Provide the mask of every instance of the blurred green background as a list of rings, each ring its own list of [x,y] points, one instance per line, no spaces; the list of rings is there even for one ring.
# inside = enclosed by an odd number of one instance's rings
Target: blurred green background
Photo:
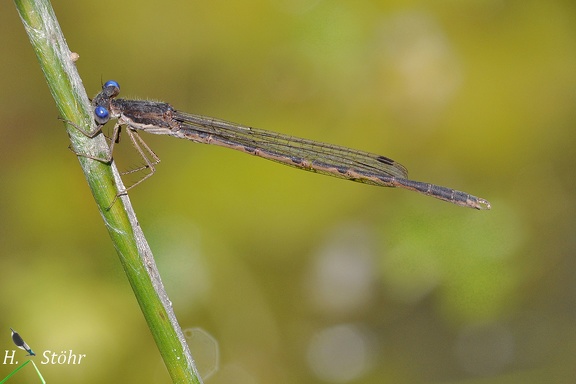
[[[490,200],[492,211],[472,211],[406,191],[373,187],[303,172],[229,150],[163,137],[143,136],[162,159],[155,176],[129,193],[152,247],[182,328],[201,328],[215,339],[219,348],[218,370],[206,383],[573,383],[576,376],[575,188],[576,4],[572,1],[329,1],[279,0],[138,2],[105,0],[96,2],[53,1],[53,6],[71,49],[79,54],[78,68],[90,96],[98,93],[102,80],[115,79],[122,85],[122,96],[167,101],[178,109],[386,155],[409,167],[412,178],[457,188]],[[169,378],[127,282],[74,155],[68,150],[66,133],[13,4],[0,2],[1,69],[0,120],[0,335],[0,349],[12,350],[9,327],[15,328],[38,354],[36,361],[48,382],[73,383],[125,382],[168,383]],[[82,365],[41,365],[43,351],[86,353]],[[191,338],[193,353],[204,371],[214,365],[209,345]],[[141,165],[126,139],[116,152],[120,170]],[[37,382],[30,365],[9,382]],[[0,364],[0,378],[16,367]]]

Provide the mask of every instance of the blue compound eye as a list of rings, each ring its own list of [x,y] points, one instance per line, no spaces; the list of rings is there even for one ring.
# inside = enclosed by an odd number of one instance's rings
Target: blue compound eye
[[[95,120],[98,124],[102,125],[106,123],[110,119],[110,115],[108,110],[105,108],[101,106],[97,106],[94,110]]]
[[[121,89],[120,88],[119,84],[115,81],[113,80],[109,80],[104,84],[103,88],[110,87],[115,87],[119,89]]]
[[[107,109],[103,107],[99,106],[98,105],[95,109],[95,115],[99,118],[104,119],[109,117],[109,113]]]

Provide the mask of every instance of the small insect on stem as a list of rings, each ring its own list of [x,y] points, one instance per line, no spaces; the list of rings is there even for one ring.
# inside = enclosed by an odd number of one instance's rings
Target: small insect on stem
[[[134,187],[155,173],[155,166],[160,160],[138,135],[138,131],[190,140],[197,143],[210,144],[232,149],[304,170],[362,183],[386,187],[395,187],[413,191],[457,205],[482,210],[491,209],[490,203],[486,200],[464,192],[433,184],[408,179],[407,169],[401,164],[385,156],[375,154],[259,129],[205,116],[190,114],[176,110],[170,104],[159,102],[116,98],[121,90],[119,84],[114,81],[108,81],[103,86],[102,90],[92,101],[95,121],[99,129],[111,119],[117,120],[111,140],[110,150],[112,151],[122,127],[126,127],[127,134],[146,164],[138,170],[148,169],[149,173],[129,188]]]
[[[25,342],[19,334],[11,328],[10,328],[12,332],[12,339],[16,346],[21,349],[25,350],[29,354],[26,356],[34,356],[36,355],[32,350]]]

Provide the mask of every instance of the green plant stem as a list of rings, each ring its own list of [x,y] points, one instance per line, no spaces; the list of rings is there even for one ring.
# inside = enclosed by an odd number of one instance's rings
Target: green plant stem
[[[139,304],[174,383],[201,383],[191,355],[171,307],[168,297],[164,289],[151,252],[127,196],[120,196],[108,210],[118,191],[124,189],[118,172],[114,164],[107,164],[81,156],[77,156],[101,214]],[[65,124],[74,152],[105,159],[110,152],[103,134],[89,139],[74,127],[93,127],[93,120],[88,98],[49,0],[15,0],[15,3],[63,120],[72,124]]]

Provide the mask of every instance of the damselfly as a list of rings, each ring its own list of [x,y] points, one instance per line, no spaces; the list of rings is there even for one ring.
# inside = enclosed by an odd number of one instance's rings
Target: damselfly
[[[10,328],[12,332],[12,339],[16,346],[21,349],[25,350],[29,354],[26,356],[35,356],[35,354],[18,333],[11,328]]]
[[[93,99],[94,117],[98,127],[91,136],[99,133],[103,125],[111,119],[117,119],[111,142],[111,153],[123,125],[134,145],[145,161],[150,172],[130,188],[140,183],[153,174],[159,159],[138,135],[138,129],[147,133],[167,135],[200,143],[211,144],[233,149],[305,170],[362,183],[387,187],[398,187],[414,191],[458,205],[478,209],[490,209],[490,204],[487,200],[456,190],[432,184],[408,179],[407,169],[399,163],[385,156],[370,153],[330,144],[323,143],[250,127],[214,118],[186,113],[176,110],[167,103],[116,98],[120,91],[119,83],[113,81],[109,81],[104,84],[101,92]]]

